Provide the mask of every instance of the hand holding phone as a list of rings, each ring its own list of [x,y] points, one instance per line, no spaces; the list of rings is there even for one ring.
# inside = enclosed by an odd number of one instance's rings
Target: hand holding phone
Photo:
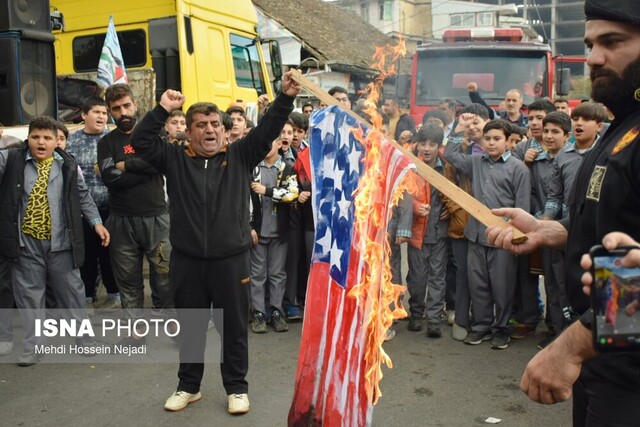
[[[626,351],[640,350],[640,267],[626,267],[622,265],[622,260],[630,250],[640,249],[638,246],[620,246],[612,250],[608,250],[599,245],[591,248],[590,253],[592,260],[591,272],[593,279],[591,294],[591,301],[594,314],[593,331],[595,349],[601,352]]]

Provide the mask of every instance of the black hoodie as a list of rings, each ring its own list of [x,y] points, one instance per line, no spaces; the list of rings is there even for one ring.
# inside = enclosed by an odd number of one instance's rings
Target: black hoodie
[[[248,250],[252,244],[249,222],[250,179],[253,168],[260,163],[269,152],[293,108],[293,98],[281,93],[256,128],[245,137],[229,145],[212,157],[207,158],[198,156],[190,149],[168,143],[159,136],[169,114],[159,105],[146,115],[132,133],[131,142],[137,154],[166,176],[170,205],[169,209],[171,219],[170,238],[172,249],[195,258],[208,259],[226,258]]]

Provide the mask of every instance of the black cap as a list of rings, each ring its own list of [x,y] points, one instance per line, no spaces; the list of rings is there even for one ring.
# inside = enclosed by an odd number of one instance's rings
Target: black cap
[[[604,20],[622,22],[636,25],[640,25],[640,3],[637,1],[623,0],[586,0],[585,5],[585,10],[586,20]]]

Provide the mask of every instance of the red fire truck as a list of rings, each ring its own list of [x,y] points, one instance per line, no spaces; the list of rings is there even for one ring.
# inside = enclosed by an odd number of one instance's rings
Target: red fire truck
[[[442,42],[425,43],[419,46],[413,57],[409,99],[411,115],[417,123],[421,122],[423,114],[428,110],[437,107],[443,98],[452,98],[458,100],[461,105],[469,103],[467,84],[476,81],[482,96],[488,104],[496,107],[503,100],[508,90],[515,88],[523,92],[525,106],[536,99],[544,97],[566,96],[569,92],[571,73],[582,74],[585,58],[571,57],[554,57],[548,44],[537,41],[523,41],[523,31],[518,28],[503,28],[489,29],[476,28],[468,29],[445,30]],[[570,104],[579,103],[579,98],[588,97],[588,90],[585,94],[572,94],[575,99]]]

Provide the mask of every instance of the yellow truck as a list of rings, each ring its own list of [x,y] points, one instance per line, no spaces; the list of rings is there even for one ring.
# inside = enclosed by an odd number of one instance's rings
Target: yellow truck
[[[251,0],[114,0],[103,2],[94,2],[86,0],[51,0],[51,7],[62,15],[65,27],[60,31],[54,31],[57,74],[76,74],[96,71],[109,18],[113,15],[127,71],[154,69],[156,94],[160,94],[167,88],[180,89],[187,98],[187,104],[202,101],[211,101],[224,108],[237,99],[254,104],[260,94],[266,93],[273,99],[273,89],[256,31],[257,17]],[[279,58],[272,58],[272,74],[276,80],[280,77]],[[279,55],[276,45],[272,43],[270,51],[274,57]]]
[[[225,110],[233,101],[242,100],[247,106],[250,117],[255,112],[258,95],[268,94],[270,99],[274,99],[274,83],[281,78],[280,55],[277,42],[264,42],[256,35],[257,16],[251,0],[116,0],[104,1],[76,0],[50,0],[57,76],[66,75],[94,80],[110,16],[113,17],[129,79],[142,111],[148,110],[167,88],[179,89],[186,97],[187,106],[198,101],[212,101]]]

